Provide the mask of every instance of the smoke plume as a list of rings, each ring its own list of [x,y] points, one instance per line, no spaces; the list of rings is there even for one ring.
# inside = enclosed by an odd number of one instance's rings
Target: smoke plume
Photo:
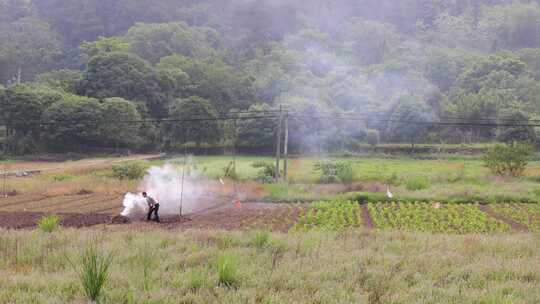
[[[217,183],[204,178],[200,173],[187,164],[185,167],[168,163],[162,167],[151,167],[138,188],[140,193],[127,193],[124,198],[123,204],[124,208],[121,215],[133,218],[141,217],[147,212],[148,208],[146,201],[141,194],[142,192],[146,192],[160,204],[159,212],[160,216],[171,216],[180,214],[180,206],[182,201],[182,215],[191,214],[219,204],[224,198]]]

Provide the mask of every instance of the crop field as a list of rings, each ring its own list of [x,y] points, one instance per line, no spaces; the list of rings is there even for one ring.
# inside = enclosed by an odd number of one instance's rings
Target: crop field
[[[349,201],[336,201],[334,202],[317,202],[313,204],[303,216],[299,219],[295,229],[300,230],[310,230],[315,229],[340,231],[346,228],[359,228],[363,226],[362,211],[358,203]]]
[[[540,204],[517,204],[501,204],[491,205],[490,208],[496,213],[509,218],[521,224],[526,226],[528,230],[537,232],[540,231]]]
[[[478,205],[468,204],[462,204],[412,203],[369,203],[368,208],[376,228],[387,230],[393,230],[397,229],[402,230],[443,233],[458,233],[462,234],[471,233],[482,233],[505,232],[511,230],[508,225],[493,218],[481,211]]]

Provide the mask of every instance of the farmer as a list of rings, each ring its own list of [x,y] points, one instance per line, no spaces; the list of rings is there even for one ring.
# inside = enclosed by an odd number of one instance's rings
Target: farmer
[[[147,219],[149,221],[151,220],[151,216],[153,212],[155,215],[155,219],[153,219],[157,222],[160,222],[158,212],[159,208],[159,204],[156,200],[149,196],[148,196],[146,192],[143,192],[142,195],[146,200],[147,204],[148,204],[149,208]]]

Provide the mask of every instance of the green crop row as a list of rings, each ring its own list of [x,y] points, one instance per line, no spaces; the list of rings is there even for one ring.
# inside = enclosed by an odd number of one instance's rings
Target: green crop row
[[[326,201],[324,202],[317,202],[313,203],[304,215],[300,217],[294,228],[297,230],[308,230],[315,229],[337,231],[352,227],[357,228],[362,226],[362,214],[360,206],[358,203],[350,201]]]
[[[369,203],[368,209],[376,228],[387,230],[401,229],[403,230],[442,233],[456,233],[458,234],[475,233],[505,232],[511,230],[508,225],[490,217],[480,210],[478,205],[466,204],[410,203]]]
[[[495,212],[511,219],[528,227],[529,231],[540,231],[540,204],[498,204],[496,205],[491,205],[491,209]]]

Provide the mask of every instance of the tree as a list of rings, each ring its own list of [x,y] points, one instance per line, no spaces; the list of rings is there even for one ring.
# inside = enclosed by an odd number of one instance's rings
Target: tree
[[[122,98],[115,97],[105,99],[102,105],[103,117],[102,115],[103,122],[98,129],[101,136],[101,140],[107,145],[122,146],[135,146],[140,142],[139,129],[141,126],[141,116],[138,111],[135,104]]]
[[[497,144],[497,145],[489,149],[484,156],[484,163],[494,174],[502,176],[509,176],[518,177],[522,175],[528,163],[528,160],[532,153],[532,150],[530,146],[523,144],[515,144],[507,145]]]
[[[91,42],[83,42],[80,47],[81,53],[81,61],[84,63],[88,63],[91,58],[98,55],[103,54],[117,52],[128,53],[132,51],[132,45],[123,38],[119,37],[99,37],[97,41]]]
[[[379,144],[380,137],[379,132],[378,130],[370,129],[366,131],[366,137],[367,141],[370,146],[375,147]]]
[[[540,48],[536,48],[538,49],[523,49],[518,51],[517,53],[519,57],[522,61],[526,63],[531,75],[535,80],[540,81]]]
[[[153,117],[161,117],[166,115],[167,109],[167,105],[166,101],[162,95],[155,73],[149,64],[134,54],[115,52],[102,54],[92,57],[84,74],[80,89],[81,93],[91,97],[102,99],[112,97],[120,97],[129,100],[146,102]]]
[[[275,119],[271,118],[256,118],[252,119],[241,119],[237,121],[237,134],[238,138],[237,143],[239,146],[256,147],[270,147],[274,144]],[[248,111],[258,112],[265,111],[270,111],[273,109],[269,104],[258,103],[250,106]],[[240,117],[246,117],[253,116],[253,114],[240,114]],[[254,116],[260,116],[259,114]]]
[[[104,113],[102,104],[93,99],[75,96],[70,96],[53,104],[45,110],[42,116],[42,120],[49,122],[44,128],[44,133],[47,147],[60,152],[64,152],[72,150],[81,150],[88,145],[99,144],[102,139],[100,131],[100,126],[102,125]]]
[[[0,41],[2,41],[0,48],[0,66],[3,66],[0,73],[0,82],[11,81],[18,84],[25,80],[30,80],[36,72],[40,71],[53,61],[53,59],[61,53],[59,42],[56,36],[49,28],[48,24],[32,17],[22,18],[5,26],[0,27]]]
[[[159,81],[161,87],[170,99],[188,97],[190,86],[192,85],[188,74],[182,70],[182,67],[187,65],[189,60],[185,57],[177,54],[162,58],[156,67]]]
[[[393,50],[399,42],[400,38],[391,25],[372,21],[364,21],[356,19],[352,22],[350,22],[347,28],[346,39],[351,41],[353,51],[357,54],[362,62],[367,65],[380,63],[384,60],[385,56]]]
[[[250,77],[237,71],[231,66],[218,59],[198,60],[189,59],[179,55],[164,57],[158,65],[158,71],[166,71],[178,78],[182,95],[187,96],[199,96],[210,101],[213,106],[221,113],[226,113],[233,108],[244,108],[251,104],[255,98],[252,89],[253,78]],[[185,84],[186,78],[183,73],[187,74],[189,81]]]
[[[426,135],[430,122],[434,121],[434,116],[431,109],[424,102],[413,96],[408,95],[398,98],[397,103],[392,112],[389,126],[387,132],[390,137],[398,141],[408,141],[414,149],[416,141]]]
[[[5,90],[5,92],[0,100],[0,112],[2,117],[0,120],[6,124],[7,144],[6,149],[15,154],[23,154],[33,152],[37,149],[41,135],[41,127],[39,123],[41,119],[42,114],[49,105],[63,98],[62,93],[43,86],[15,85]]]
[[[534,144],[536,140],[536,135],[534,127],[526,126],[504,126],[500,127],[497,133],[497,139],[508,144],[512,144],[516,142],[530,144]],[[502,124],[507,123],[510,121],[514,124],[519,124],[524,125],[529,124],[529,117],[523,112],[516,109],[505,109],[499,116]]]
[[[184,23],[180,22],[172,23],[150,24],[139,23],[130,29],[124,38],[132,45],[135,52],[141,57],[153,63],[157,63],[161,58],[175,54],[180,54],[187,57],[205,58],[213,54],[213,50],[208,40],[207,31],[191,28]]]
[[[194,142],[198,147],[203,143],[212,144],[218,142],[222,135],[222,130],[220,123],[217,119],[218,115],[216,111],[208,101],[200,97],[194,96],[188,98],[175,100],[171,107],[170,117],[179,120],[189,120],[184,122],[173,122],[166,125],[166,130],[169,135],[169,140],[174,143],[183,144],[190,142]]]
[[[76,94],[77,87],[83,76],[82,72],[78,70],[60,69],[62,70],[55,70],[48,72],[42,73],[37,76],[37,82],[44,85],[67,92],[74,94]]]

